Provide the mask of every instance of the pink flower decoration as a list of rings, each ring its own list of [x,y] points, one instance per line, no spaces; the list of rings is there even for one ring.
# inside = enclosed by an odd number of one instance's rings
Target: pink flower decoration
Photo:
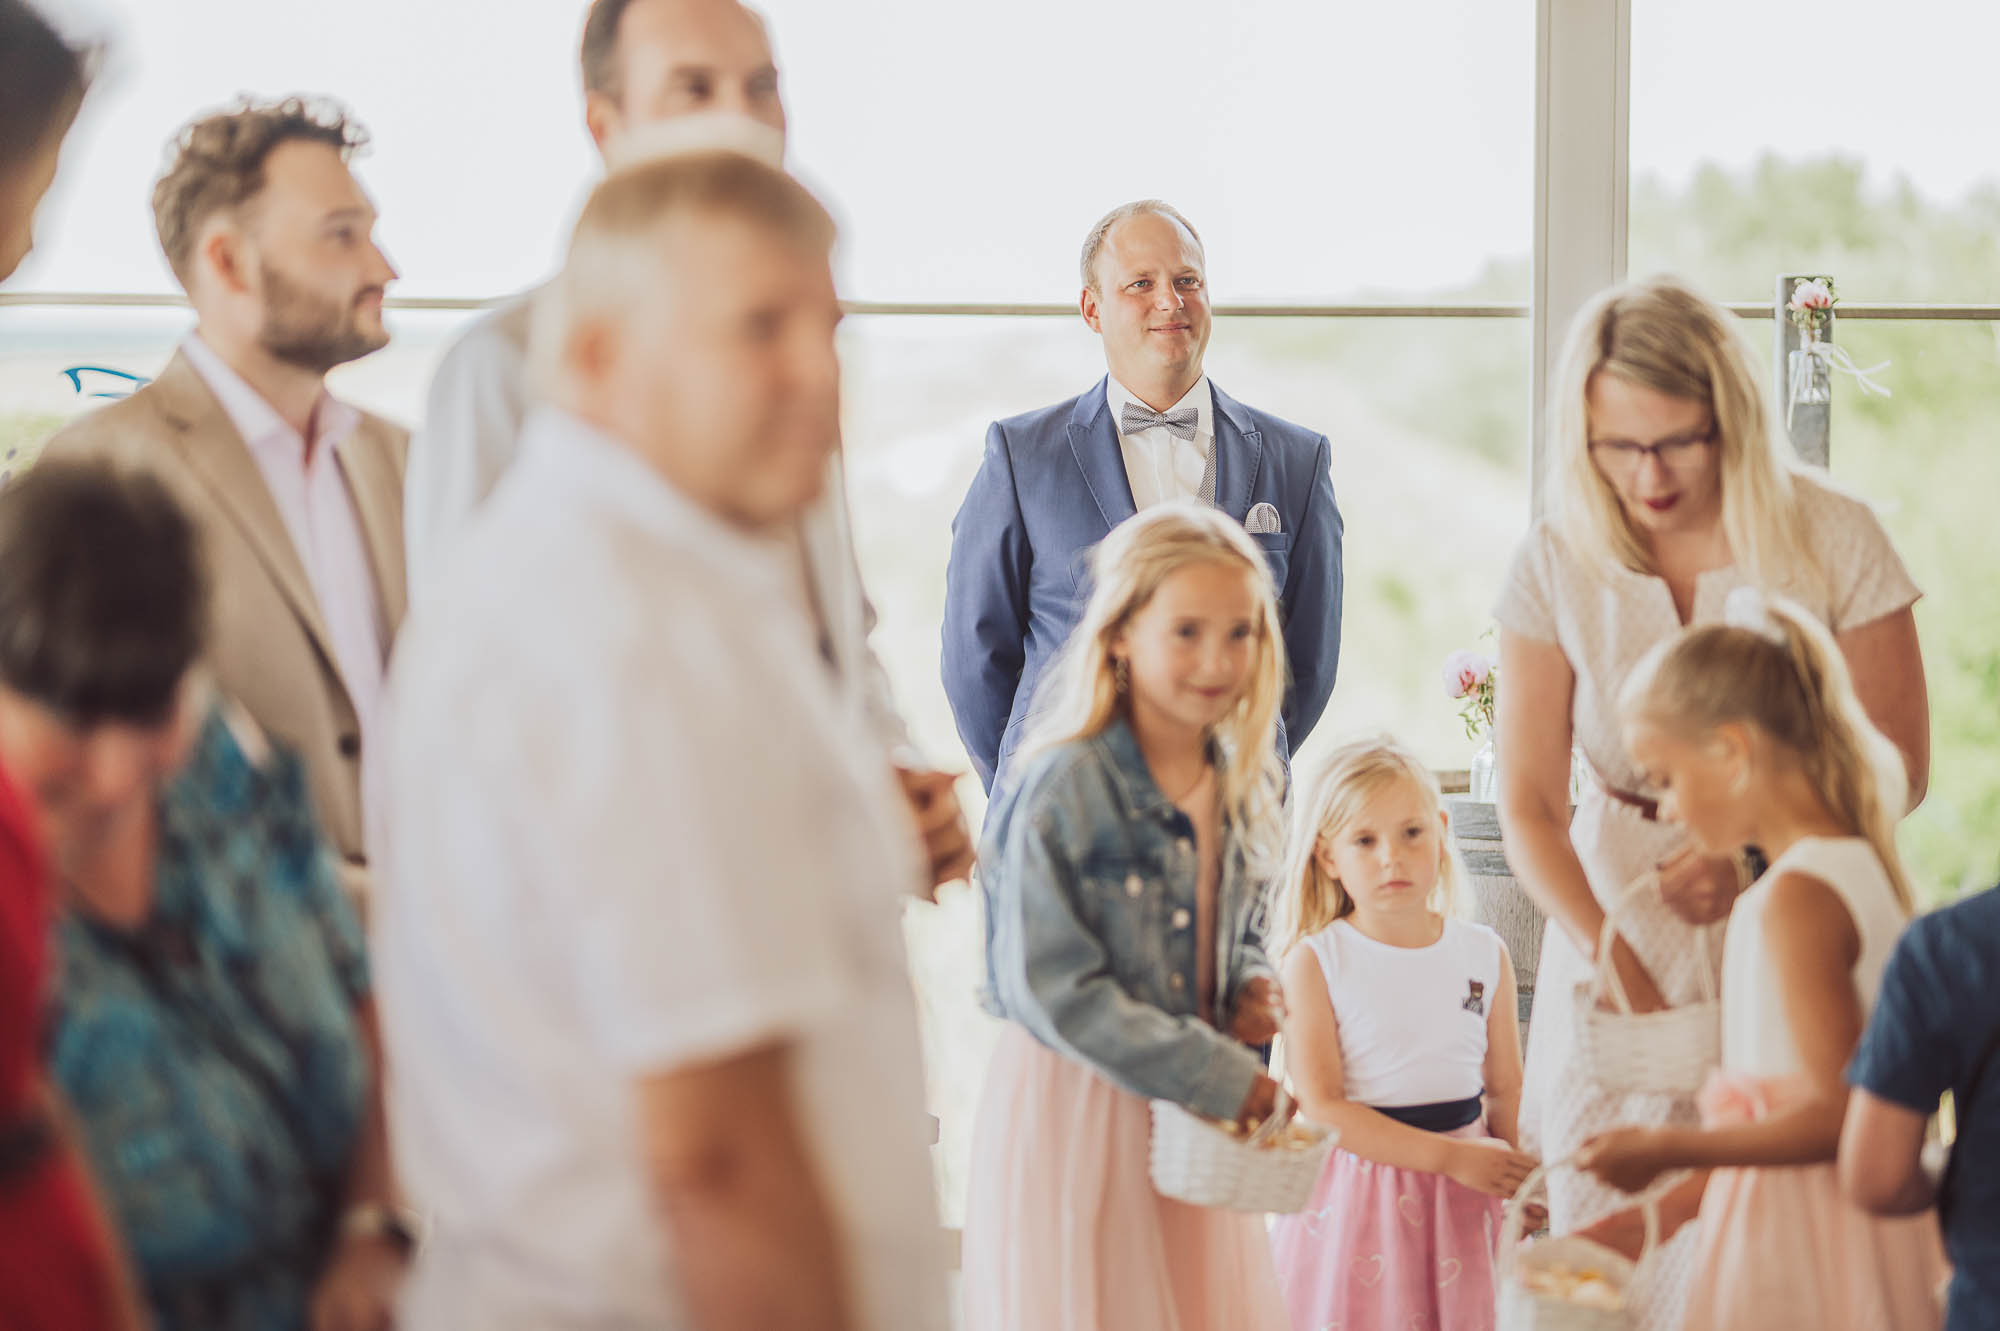
[[[1494,662],[1483,654],[1459,649],[1448,656],[1443,669],[1443,679],[1448,696],[1455,699],[1464,698],[1485,683],[1494,666]]]
[[[1823,281],[1817,279],[1800,283],[1796,286],[1790,302],[1791,309],[1799,311],[1815,311],[1831,309],[1834,303],[1834,296]]]

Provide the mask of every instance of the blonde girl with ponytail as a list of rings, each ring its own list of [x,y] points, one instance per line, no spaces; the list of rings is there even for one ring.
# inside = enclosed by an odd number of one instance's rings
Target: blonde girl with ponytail
[[[1847,1095],[1843,1076],[1879,990],[1883,968],[1914,904],[1894,843],[1894,823],[1907,798],[1902,761],[1862,708],[1840,651],[1810,612],[1746,588],[1730,596],[1722,623],[1689,630],[1644,664],[1627,685],[1622,708],[1627,747],[1660,797],[1662,818],[1682,826],[1703,850],[1755,844],[1770,856],[1770,867],[1736,904],[1725,943],[1722,992],[1723,1063],[1701,1095],[1702,1125],[1617,1128],[1585,1144],[1580,1163],[1607,1184],[1633,1193],[1672,1169],[1700,1170],[1681,1193],[1699,1195],[1699,1219],[1687,1324],[1711,1331],[1765,1331],[1773,1325],[1802,1325],[1829,1331],[1934,1331],[1943,1315],[1936,1295],[1946,1264],[1931,1217],[1871,1218],[1841,1195],[1835,1167]]]

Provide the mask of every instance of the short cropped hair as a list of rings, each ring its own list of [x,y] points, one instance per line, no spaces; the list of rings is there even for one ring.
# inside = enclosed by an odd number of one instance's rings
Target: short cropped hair
[[[10,171],[30,161],[68,130],[85,93],[97,57],[94,48],[70,46],[26,0],[0,0],[0,171]]]
[[[638,159],[613,171],[593,192],[579,216],[563,269],[537,298],[531,354],[544,388],[555,386],[562,345],[579,320],[628,307],[644,287],[638,276],[657,267],[671,224],[691,216],[713,217],[768,229],[812,252],[829,253],[837,237],[836,224],[818,200],[789,174],[741,152],[727,149],[706,149]]]
[[[623,96],[623,66],[620,57],[620,43],[624,18],[636,0],[594,0],[587,11],[580,47],[580,65],[584,90],[618,100]],[[763,16],[754,9],[743,6],[760,25],[766,26]]]
[[[1184,229],[1199,248],[1202,244],[1199,234],[1180,212],[1161,199],[1145,199],[1119,205],[1097,222],[1086,237],[1081,251],[1080,272],[1083,285],[1094,291],[1099,289],[1095,268],[1098,257],[1111,230],[1121,222],[1142,214],[1153,214],[1169,219]]]
[[[0,683],[80,729],[111,721],[152,726],[171,716],[181,682],[203,651],[207,628],[209,581],[198,530],[163,482],[149,474],[105,462],[55,459],[42,462],[0,492]]]
[[[185,126],[175,138],[171,162],[154,189],[153,206],[158,237],[172,270],[186,284],[199,227],[216,213],[239,208],[255,199],[266,185],[264,168],[273,150],[292,141],[318,142],[334,148],[345,161],[368,144],[368,133],[335,101],[293,96],[276,102],[259,103],[246,100],[231,109],[206,116]]]
[[[623,19],[634,0],[594,0],[587,13],[582,37],[580,57],[583,86],[587,93],[595,93],[617,99],[622,92],[622,67],[619,60],[618,43]]]

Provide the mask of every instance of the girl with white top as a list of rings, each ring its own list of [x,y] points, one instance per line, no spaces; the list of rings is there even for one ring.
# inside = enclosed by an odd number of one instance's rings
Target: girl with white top
[[[1689,630],[1635,674],[1622,706],[1628,748],[1661,798],[1661,817],[1683,826],[1703,850],[1755,843],[1771,855],[1771,866],[1736,904],[1725,944],[1722,993],[1723,1065],[1700,1095],[1702,1125],[1615,1128],[1584,1145],[1579,1164],[1613,1187],[1635,1192],[1672,1168],[1712,1170],[1702,1191],[1686,1325],[1712,1331],[1762,1331],[1777,1324],[1860,1331],[1930,1331],[1942,1322],[1937,1290],[1946,1267],[1933,1218],[1874,1219],[1841,1196],[1834,1167],[1847,1095],[1843,1075],[1878,992],[1884,964],[1911,911],[1911,894],[1893,845],[1895,813],[1903,807],[1904,779],[1896,750],[1866,718],[1836,644],[1807,611],[1742,588],[1725,605],[1725,623]]]
[[[1504,945],[1492,930],[1451,917],[1462,883],[1435,780],[1418,758],[1390,739],[1353,742],[1337,750],[1301,791],[1301,816],[1280,883],[1278,938],[1286,948],[1281,972],[1289,1011],[1284,1030],[1285,1054],[1304,1115],[1337,1128],[1341,1138],[1304,1213],[1278,1218],[1271,1239],[1294,1328],[1391,1327],[1413,1331],[1487,1331],[1494,1325],[1493,1262],[1501,1208],[1536,1163],[1518,1148],[1516,1121],[1522,1066],[1514,971]]]

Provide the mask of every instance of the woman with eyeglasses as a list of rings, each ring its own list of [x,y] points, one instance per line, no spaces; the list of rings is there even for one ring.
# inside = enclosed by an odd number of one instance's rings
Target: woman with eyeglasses
[[[1500,815],[1510,866],[1550,922],[1540,958],[1521,1119],[1524,1142],[1552,1163],[1613,1125],[1699,1122],[1694,1097],[1606,1093],[1575,1067],[1575,986],[1595,968],[1605,914],[1634,879],[1657,868],[1662,889],[1622,911],[1610,959],[1638,1012],[1685,1004],[1702,996],[1701,968],[1717,973],[1722,930],[1699,928],[1723,918],[1749,877],[1749,854],[1714,860],[1691,853],[1681,830],[1665,823],[1621,739],[1617,703],[1625,679],[1648,652],[1687,625],[1719,620],[1729,591],[1750,584],[1803,603],[1835,634],[1867,712],[1903,754],[1912,807],[1928,783],[1928,701],[1912,606],[1920,594],[1872,511],[1795,456],[1772,422],[1755,364],[1732,315],[1677,280],[1658,279],[1612,288],[1584,308],[1571,328],[1553,401],[1546,489],[1552,507],[1519,547],[1498,603]],[[1679,1328],[1701,1179],[1692,1180],[1664,1206],[1673,1235],[1636,1300],[1642,1328]],[[1552,1177],[1550,1215],[1555,1233],[1584,1230],[1633,1252],[1639,1227],[1628,1196],[1567,1170]],[[1571,747],[1580,748],[1594,778],[1570,817]]]

